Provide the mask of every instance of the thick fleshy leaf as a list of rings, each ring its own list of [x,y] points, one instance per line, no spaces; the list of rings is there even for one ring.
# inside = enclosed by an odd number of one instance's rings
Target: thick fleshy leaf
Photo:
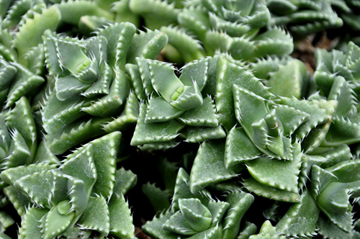
[[[187,64],[181,69],[182,71],[179,80],[185,84],[183,85],[192,86],[194,81],[196,82],[200,91],[203,89],[207,81],[208,73],[208,58],[203,59],[198,61],[194,61]]]
[[[178,136],[178,132],[185,126],[175,120],[171,120],[166,122],[160,123],[146,124],[145,121],[147,106],[146,104],[141,104],[140,109],[140,113],[138,121],[131,141],[131,145],[135,146],[137,145],[150,143],[161,142],[169,141],[176,138]]]
[[[40,209],[32,207],[26,213],[24,218],[21,223],[21,226],[19,230],[19,239],[29,239],[34,237],[36,238],[40,238],[42,237],[41,226],[41,220],[43,216],[45,216],[48,211],[47,209]]]
[[[162,97],[151,97],[148,103],[148,105],[145,119],[145,123],[156,123],[165,122],[176,118],[182,114],[183,114],[183,111],[179,110],[172,106],[169,102],[165,101]]]
[[[121,115],[112,121],[108,123],[104,126],[104,130],[109,133],[115,131],[121,131],[129,128],[136,124],[139,114],[139,103],[134,92],[130,91],[129,95],[126,102],[125,107]]]
[[[17,49],[20,55],[25,54],[27,50],[38,45],[38,44],[42,42],[41,38],[45,30],[49,29],[51,30],[55,30],[59,23],[60,19],[60,14],[59,9],[53,6],[49,8],[42,11],[41,14],[34,14],[34,19],[28,19],[24,25],[21,28],[14,41],[14,45]]]
[[[30,164],[32,165],[24,166],[19,166],[14,168],[10,168],[6,170],[1,173],[1,179],[8,184],[14,185],[15,183],[23,177],[29,175],[36,173],[47,171],[56,167],[54,165],[44,164]]]
[[[178,211],[173,215],[164,223],[163,228],[165,230],[169,232],[183,236],[189,236],[193,235],[197,233],[197,231],[193,229],[190,225],[190,223],[180,211]]]
[[[91,85],[88,87],[83,87],[87,90],[81,90],[83,96],[90,98],[101,95],[102,94],[109,94],[110,92],[110,86],[112,82],[114,73],[112,69],[110,67],[105,61],[103,64],[104,65],[100,65],[99,74],[99,79]]]
[[[294,108],[306,113],[310,115],[309,120],[300,125],[297,129],[294,135],[297,139],[302,139],[307,136],[308,133],[314,128],[320,124],[323,124],[329,121],[331,117],[334,112],[337,105],[337,101],[325,101],[323,100],[319,101],[315,100],[309,101],[302,101],[292,98],[282,98],[280,103]]]
[[[93,186],[97,178],[97,174],[93,158],[93,147],[85,147],[82,151],[77,154],[67,158],[62,164],[61,169],[63,173],[80,179],[84,182],[85,189],[87,194],[90,195]]]
[[[125,68],[126,72],[129,76],[129,79],[131,82],[135,92],[138,99],[139,100],[147,100],[140,72],[138,66],[134,64],[129,63],[125,65]]]
[[[25,140],[26,144],[29,149],[31,153],[31,157],[33,157],[35,153],[37,147],[36,143],[37,137],[37,133],[35,123],[32,114],[31,108],[27,98],[23,97],[16,102],[16,105],[9,115],[6,119],[6,123],[8,128],[17,130]]]
[[[73,75],[69,75],[64,77],[59,77],[56,81],[55,85],[56,93],[57,98],[62,101],[70,98],[75,97],[84,91],[91,86],[90,84],[86,84],[80,81],[75,77]]]
[[[128,51],[131,52],[131,43],[136,30],[136,27],[132,23],[126,22],[121,23],[109,25],[99,31],[98,36],[104,36],[107,40],[107,60],[108,64],[112,67],[119,66],[121,70],[125,70],[126,58]]]
[[[6,125],[5,118],[4,114],[0,114],[0,148],[1,153],[0,155],[4,157],[7,155],[10,146],[11,140],[11,138]]]
[[[45,140],[42,140],[38,146],[33,162],[35,164],[52,164],[59,165],[60,163],[59,159],[51,152],[49,148],[46,144]]]
[[[49,211],[45,217],[45,221],[44,219],[41,220],[44,220],[42,226],[43,235],[41,236],[45,239],[50,239],[61,234],[61,233],[65,231],[70,224],[75,215],[75,213],[73,212],[66,215],[60,213],[58,209],[58,206],[55,206]]]
[[[82,214],[86,208],[89,198],[90,197],[86,194],[85,187],[83,181],[73,177],[66,175],[65,176],[67,177],[68,181],[68,196],[72,205],[70,210],[75,212],[77,216],[78,215]]]
[[[12,140],[10,145],[9,154],[7,157],[3,158],[2,166],[6,168],[19,166],[20,165],[26,165],[30,163],[31,161],[31,154],[30,150],[27,145],[25,140],[19,132],[15,129],[12,133]]]
[[[149,30],[146,32],[140,31],[140,33],[135,35],[132,39],[128,52],[126,60],[129,63],[135,64],[137,62],[135,60],[137,57],[149,59],[155,59],[156,57],[168,42],[168,38],[166,34],[157,30],[153,31]]]
[[[276,231],[280,232],[289,236],[294,236],[313,235],[317,229],[316,223],[318,220],[320,211],[317,206],[314,200],[310,194],[308,190],[306,190],[301,197],[299,203],[292,205],[286,213],[276,225]]]
[[[81,108],[81,110],[91,115],[101,117],[112,115],[119,112],[120,107],[125,101],[129,94],[130,87],[124,71],[120,70],[122,69],[115,68],[115,77],[112,83],[108,94],[104,96],[96,101],[91,103],[90,105],[88,104]]]
[[[36,172],[32,174],[29,174],[21,178],[14,183],[14,186],[22,190],[36,203],[44,207],[51,208],[51,202],[53,187],[54,176],[52,171],[46,171],[44,172]]]
[[[106,135],[102,137],[95,140],[91,141],[89,146],[93,148],[93,158],[94,164],[96,169],[97,177],[96,181],[92,190],[92,194],[97,195],[95,194],[102,195],[106,200],[110,197],[113,192],[114,187],[115,183],[116,165],[116,160],[117,152],[120,142],[122,136],[121,132],[117,131]]]
[[[196,231],[201,231],[205,230],[209,228],[212,222],[212,215],[208,208],[206,207],[202,204],[201,203],[199,199],[179,199],[179,204],[180,210],[181,212],[189,223],[190,227]]]
[[[293,41],[291,35],[283,30],[278,28],[273,28],[275,29],[270,29],[254,38],[255,47],[254,56],[258,58],[263,57],[269,55],[283,55],[290,54],[293,50],[294,46]]]
[[[286,161],[274,159],[263,157],[246,162],[246,165],[250,174],[258,181],[266,185],[266,186],[273,187],[278,189],[290,191],[296,193],[298,192],[298,176],[300,171],[301,161],[300,145],[294,147],[294,158],[290,161]]]
[[[146,196],[149,200],[155,212],[157,212],[165,210],[170,207],[170,201],[171,195],[169,191],[167,190],[162,190],[159,188],[155,186],[155,184],[148,183],[142,185],[142,191]]]
[[[198,86],[194,81],[192,86],[187,86],[185,85],[181,90],[181,88],[176,91],[173,95],[172,101],[170,102],[172,106],[180,110],[188,110],[196,108],[202,105],[203,104],[203,100],[202,95]]]
[[[129,239],[135,238],[134,237],[134,231],[135,231],[131,214],[131,212],[128,205],[123,196],[116,195],[116,196],[111,199],[109,203],[110,226],[110,234],[114,235],[120,238]]]
[[[175,74],[174,69],[172,65],[157,61],[151,60],[147,61],[150,73],[151,78],[151,82],[156,92],[159,94],[168,102],[175,100],[183,93],[184,89],[184,84],[179,80]]]
[[[212,217],[212,222],[211,227],[214,227],[220,223],[228,209],[229,209],[230,204],[228,202],[216,201],[210,201],[207,207],[211,213]]]
[[[191,171],[190,178],[190,188],[193,193],[197,192],[209,185],[215,183],[224,181],[237,176],[237,174],[225,168],[224,161],[224,156],[225,146],[224,142],[218,141],[205,141],[200,146]]]
[[[236,117],[238,121],[243,127],[246,133],[251,137],[253,134],[252,124],[263,118],[267,112],[266,99],[260,96],[259,96],[252,92],[245,89],[234,84],[233,86],[234,100],[235,111]],[[256,111],[253,110],[256,109]]]
[[[226,137],[226,133],[221,126],[213,127],[196,127],[186,126],[181,132],[180,136],[184,138],[186,142],[193,143],[202,142],[206,141],[211,140],[221,139]]]
[[[285,105],[277,105],[275,108],[277,117],[278,117],[281,123],[284,135],[288,136],[292,135],[297,128],[303,123],[309,120],[310,115],[305,112],[302,111],[292,107]]]
[[[163,228],[164,223],[175,213],[168,211],[158,216],[160,217],[154,217],[153,220],[147,222],[142,228],[144,231],[150,235],[155,236],[161,239],[177,239],[178,237],[179,236],[175,234],[165,230]]]
[[[88,102],[83,101],[80,97],[76,97],[68,99],[64,101],[60,101],[56,96],[55,92],[53,92],[47,101],[44,109],[42,115],[43,126],[47,133],[52,134],[57,132],[62,129],[67,125],[73,122],[77,119],[86,114],[81,111],[82,107],[88,105]]]
[[[203,99],[203,104],[200,106],[193,109],[188,110],[182,114],[176,119],[184,124],[191,126],[201,126],[214,127],[218,126],[219,122],[218,121],[218,117],[215,110],[215,106],[213,102],[210,97],[207,97]]]
[[[110,222],[108,206],[104,198],[102,197],[90,197],[87,207],[77,222],[82,228],[87,229],[88,229],[100,232],[106,235],[109,233],[110,226]]]
[[[141,150],[144,151],[167,150],[168,149],[174,148],[180,144],[180,141],[172,140],[169,141],[161,142],[150,143],[136,146]]]
[[[325,237],[330,239],[341,238],[352,238],[351,233],[345,231],[341,229],[329,220],[323,215],[320,215],[318,222],[319,232],[319,234]]]
[[[244,186],[250,191],[260,196],[274,200],[287,202],[298,203],[300,199],[300,195],[297,193],[283,190],[272,187],[270,187],[260,183],[254,179],[252,178],[246,178],[248,179],[244,179]]]
[[[237,128],[233,127],[228,134],[226,139],[225,150],[224,163],[226,168],[230,168],[240,163],[245,162],[248,160],[252,160],[259,157],[262,154],[249,138],[245,132],[243,128]]]
[[[267,221],[264,222],[260,229],[260,230],[259,234],[250,236],[249,239],[260,239],[264,238],[279,239],[285,239],[286,237],[280,235],[276,232],[276,228],[272,226],[271,222],[267,220]]]
[[[269,96],[268,92],[259,80],[243,67],[240,67],[222,58],[219,58],[216,83],[216,107],[219,114],[221,115],[219,119],[220,123],[229,131],[236,123],[236,118],[241,124],[241,116],[246,114],[248,117],[253,116],[248,121],[254,122],[263,112],[261,107],[259,104],[258,108],[251,103],[255,104],[256,100],[251,98],[255,97],[263,102]],[[246,93],[250,94],[250,96],[246,98]],[[253,113],[253,109],[257,109],[257,111]],[[251,114],[246,110],[251,110]],[[244,125],[248,125],[245,121]],[[238,92],[239,90],[245,93]],[[246,101],[250,100],[250,102]]]
[[[121,168],[117,170],[115,176],[115,184],[113,190],[113,194],[124,195],[132,188],[136,185],[137,181],[137,176],[130,170],[126,170],[123,168]]]
[[[175,210],[179,210],[178,199],[183,198],[197,198],[200,200],[203,205],[207,205],[209,203],[210,197],[211,197],[209,192],[205,189],[195,193],[192,193],[190,190],[189,183],[190,177],[186,171],[182,168],[180,168],[177,175],[176,181],[173,198],[172,199],[172,209]]]
[[[13,186],[8,186],[3,189],[4,194],[6,195],[9,200],[13,205],[17,212],[20,216],[24,216],[27,210],[26,209],[30,203],[32,203],[31,199],[26,194],[26,193],[19,189]]]
[[[203,231],[194,235],[190,237],[187,238],[189,239],[200,239],[204,238],[213,239],[222,238],[222,231],[223,229],[221,225],[216,225],[215,227],[211,227],[211,228],[205,231]]]
[[[195,38],[186,33],[186,31],[182,28],[162,25],[160,29],[163,32],[168,36],[168,42],[170,46],[174,47],[176,51],[180,53],[180,61],[191,62],[195,60],[198,60],[204,57],[204,52],[201,45],[200,44]]]
[[[248,193],[247,193],[239,191],[235,192],[232,192],[228,195],[227,196],[226,200],[230,205],[229,209],[226,214],[223,226],[224,226],[223,237],[224,238],[232,238],[236,237],[239,233],[240,227],[240,225],[242,218],[246,212],[250,207],[252,204],[254,200],[254,196]]]
[[[61,154],[65,152],[71,148],[76,146],[83,142],[101,135],[105,134],[103,128],[103,124],[107,123],[112,119],[108,118],[94,118],[87,121],[80,120],[72,123],[68,125],[61,130],[53,134],[49,134],[45,135],[45,141],[49,148],[52,153],[57,154]]]

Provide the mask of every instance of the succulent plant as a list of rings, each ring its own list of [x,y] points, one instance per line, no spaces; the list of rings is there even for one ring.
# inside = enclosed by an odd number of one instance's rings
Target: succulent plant
[[[177,175],[175,188],[171,206],[168,210],[152,220],[146,223],[143,227],[145,231],[156,238],[234,238],[239,234],[240,226],[240,221],[247,210],[253,202],[254,198],[251,194],[240,191],[234,191],[229,193],[226,197],[225,201],[215,200],[211,198],[211,194],[205,189],[193,194],[188,186],[189,176],[184,169],[180,168]]]
[[[266,4],[272,14],[272,25],[287,25],[290,31],[298,36],[304,36],[330,28],[337,28],[343,26],[343,21],[336,12],[335,9],[339,9],[347,13],[352,12],[345,1],[313,1],[303,0],[297,1],[271,0],[267,0]]]
[[[123,196],[136,182],[136,176],[132,172],[121,169],[116,170],[116,156],[121,136],[121,132],[114,132],[90,142],[66,157],[59,167],[53,164],[39,163],[7,169],[1,173],[1,177],[7,185],[3,190],[23,219],[19,233],[19,238],[49,238],[58,237],[62,235],[70,237],[76,236],[89,237],[95,233],[104,236],[111,234],[121,238],[134,238],[134,230],[130,210]]]

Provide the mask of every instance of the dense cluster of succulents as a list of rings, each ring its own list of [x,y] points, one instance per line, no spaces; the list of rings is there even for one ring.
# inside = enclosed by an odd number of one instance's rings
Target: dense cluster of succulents
[[[332,1],[284,0],[120,0],[93,1],[77,0],[0,0],[0,143],[0,238],[39,238],[135,238],[135,225],[154,238],[165,239],[178,238],[207,239],[320,237],[329,238],[360,238],[360,220],[356,220],[359,211],[360,183],[360,108],[358,103],[360,95],[360,47],[351,41],[339,50],[317,49],[315,53],[316,67],[313,76],[307,69],[304,63],[290,56],[294,49],[292,34],[302,36],[330,28],[349,26],[354,30],[359,29],[357,12],[360,2],[353,0]],[[142,202],[153,206],[156,216],[135,223],[131,213],[140,213],[135,205],[131,211],[125,195],[131,189]],[[156,159],[148,170],[140,163],[143,157]],[[154,170],[159,170],[162,180],[147,182]],[[146,174],[135,174],[139,169]]]

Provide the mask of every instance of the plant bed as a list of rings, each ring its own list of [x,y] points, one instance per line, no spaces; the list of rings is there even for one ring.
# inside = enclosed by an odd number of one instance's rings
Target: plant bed
[[[219,1],[211,0],[128,0],[114,1],[0,0],[0,171],[0,238],[144,238],[173,239],[181,238],[248,239],[267,238],[360,238],[359,204],[360,190],[360,117],[359,110],[360,76],[359,17],[360,1],[254,0]]]

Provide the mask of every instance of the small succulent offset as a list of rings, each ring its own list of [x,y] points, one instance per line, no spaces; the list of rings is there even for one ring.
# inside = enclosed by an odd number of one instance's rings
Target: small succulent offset
[[[184,169],[180,168],[177,175],[172,204],[170,208],[159,216],[148,222],[143,227],[144,231],[157,238],[200,238],[222,238],[227,239],[234,238],[239,234],[240,228],[240,223],[243,216],[255,199],[251,194],[240,191],[229,192],[224,201],[216,200],[212,199],[211,194],[205,189],[195,193],[191,192],[189,186],[189,176]]]

